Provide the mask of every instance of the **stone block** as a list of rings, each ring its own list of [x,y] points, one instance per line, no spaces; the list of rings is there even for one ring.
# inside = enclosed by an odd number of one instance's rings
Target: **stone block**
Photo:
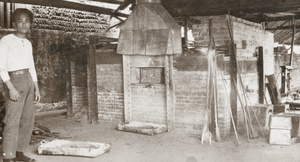
[[[289,129],[270,129],[269,142],[269,144],[282,145],[291,145],[291,130]]]
[[[272,115],[270,121],[270,129],[292,129],[292,124],[291,117],[286,115]]]

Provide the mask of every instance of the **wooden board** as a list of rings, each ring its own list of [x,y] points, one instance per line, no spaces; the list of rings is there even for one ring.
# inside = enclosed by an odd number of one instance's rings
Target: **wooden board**
[[[58,139],[52,141],[48,143],[42,143],[38,148],[38,154],[41,155],[62,155],[77,156],[92,157],[96,157],[105,153],[109,151],[111,146],[110,145],[110,144],[101,143],[93,142],[77,141],[59,140]]]
[[[150,123],[146,123],[137,121],[133,121],[127,124],[118,124],[118,130],[123,131],[136,133],[148,135],[153,135],[165,132],[167,132],[167,126],[165,125]]]

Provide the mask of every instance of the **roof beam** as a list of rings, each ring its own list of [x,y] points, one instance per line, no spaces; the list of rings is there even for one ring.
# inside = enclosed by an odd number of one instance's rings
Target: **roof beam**
[[[277,26],[279,27],[271,28],[267,28],[264,30],[282,30],[293,29],[293,26]],[[294,26],[298,29],[300,28],[300,25],[298,25]]]
[[[28,4],[36,5],[49,6],[61,8],[66,8],[83,11],[110,15],[122,17],[128,17],[128,15],[126,14],[114,12],[114,10],[101,7],[84,4],[66,1],[60,0],[0,0],[0,1],[5,2],[17,3]]]
[[[120,4],[124,1],[122,0],[88,0],[91,1],[100,2],[107,3],[116,4]]]
[[[176,17],[181,16],[203,16],[216,15],[227,14],[229,9],[232,15],[242,12],[250,14],[261,13],[268,13],[285,12],[289,10],[297,10],[300,6],[300,0],[284,0],[286,1],[278,0],[270,0],[266,1],[256,0],[239,0],[234,2],[227,0],[219,1],[221,0],[203,0],[185,2],[187,3],[183,6],[188,6],[189,7],[184,7],[176,4],[180,4],[179,0],[165,0],[161,2],[165,8],[169,11],[171,15]]]
[[[264,16],[263,20],[267,22],[275,21],[279,21],[292,20],[293,17],[294,17],[295,21],[296,20],[300,19],[300,13],[294,16],[288,16],[276,17],[268,17]]]

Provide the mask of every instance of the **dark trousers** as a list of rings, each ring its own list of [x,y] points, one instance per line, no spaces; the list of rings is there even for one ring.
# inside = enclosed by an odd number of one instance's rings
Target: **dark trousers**
[[[34,104],[34,85],[30,74],[31,73],[27,72],[23,74],[10,74],[11,81],[14,86],[19,92],[21,98],[17,102],[10,99],[9,92],[7,88],[5,88],[5,94],[6,114],[4,120],[5,124],[3,134],[3,158],[6,159],[15,158],[16,154],[16,151],[24,152],[29,145],[30,140],[32,132],[34,125],[34,115],[35,111]]]

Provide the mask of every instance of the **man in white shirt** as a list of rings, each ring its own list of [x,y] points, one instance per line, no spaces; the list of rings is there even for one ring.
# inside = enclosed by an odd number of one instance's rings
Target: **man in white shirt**
[[[26,150],[29,144],[34,124],[34,115],[35,111],[34,104],[35,99],[38,103],[40,100],[40,95],[37,81],[37,77],[32,52],[32,46],[29,40],[25,36],[30,31],[33,20],[33,16],[32,12],[26,9],[16,9],[13,15],[13,24],[17,31],[12,34],[9,34],[3,37],[0,41],[0,74],[1,78],[5,84],[5,94],[6,114],[4,120],[5,125],[3,133],[3,162],[18,161],[31,162],[36,161],[22,154]]]

